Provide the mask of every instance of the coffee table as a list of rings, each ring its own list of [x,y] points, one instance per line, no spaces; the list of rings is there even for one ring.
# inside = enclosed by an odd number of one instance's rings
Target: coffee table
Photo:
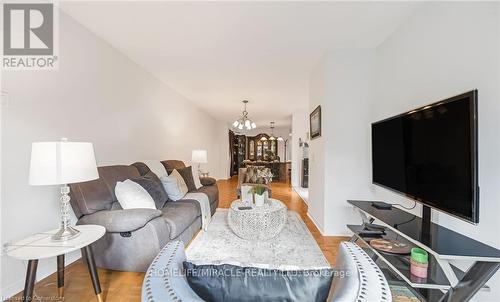
[[[250,205],[240,200],[233,201],[228,212],[228,223],[231,229],[238,237],[249,240],[268,240],[274,237],[280,233],[287,220],[287,208],[280,200],[269,198],[263,206]],[[244,209],[248,207],[250,209]]]

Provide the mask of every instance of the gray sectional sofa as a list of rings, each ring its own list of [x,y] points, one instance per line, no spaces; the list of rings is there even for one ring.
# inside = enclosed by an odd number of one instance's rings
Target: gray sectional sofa
[[[99,167],[99,179],[93,181],[71,184],[71,204],[80,225],[85,224],[97,224],[106,227],[106,234],[93,245],[94,253],[97,266],[109,269],[127,271],[144,272],[162,248],[170,241],[179,240],[186,245],[201,228],[201,211],[198,201],[186,199],[173,202],[169,200],[158,177],[143,163],[136,163],[130,166],[122,165]],[[155,201],[157,209],[131,209],[123,210],[117,201],[114,191],[116,183],[128,179],[136,180],[147,184],[149,192]],[[214,178],[201,178],[203,187],[193,192],[202,192],[207,194],[210,202],[211,214],[214,214],[219,202],[219,193]],[[180,169],[186,167],[182,161],[174,160],[161,161],[169,173],[174,169]]]

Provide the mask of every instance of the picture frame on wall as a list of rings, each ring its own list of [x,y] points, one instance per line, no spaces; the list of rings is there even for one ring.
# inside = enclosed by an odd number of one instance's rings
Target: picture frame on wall
[[[321,106],[319,105],[314,109],[310,115],[310,138],[313,139],[318,138],[316,137],[321,137]]]

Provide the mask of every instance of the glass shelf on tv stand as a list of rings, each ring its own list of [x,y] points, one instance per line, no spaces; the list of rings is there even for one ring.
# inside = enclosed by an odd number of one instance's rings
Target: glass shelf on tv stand
[[[406,282],[396,273],[382,260],[374,253],[373,249],[365,246],[363,249],[374,261],[379,267],[385,276],[393,292],[393,301],[415,301],[408,298],[409,297],[413,297],[423,302],[429,302],[438,301],[442,298],[444,294],[441,290],[435,289],[430,289],[414,288]],[[405,293],[402,296],[397,294],[397,292],[401,292]],[[407,290],[401,290],[401,288],[405,289]]]
[[[390,236],[395,236],[401,241],[406,241],[427,251],[432,262],[429,267],[435,268],[431,273],[425,283],[411,281],[405,273],[405,269],[399,269],[389,261],[393,259],[395,264],[400,264],[404,262],[377,251],[369,246],[369,237],[362,238],[352,229],[355,234],[352,239],[361,239],[377,258],[382,260],[398,277],[404,280],[410,286],[416,285],[415,290],[426,293],[440,291],[444,292],[443,301],[468,301],[479,291],[490,289],[485,285],[500,268],[500,250],[444,227],[404,211],[396,207],[388,209],[379,209],[374,206],[372,201],[362,200],[348,200],[347,202],[355,207],[363,218],[363,221],[374,221],[385,227],[387,238],[391,240]],[[469,261],[473,263],[465,273],[453,265],[451,261]],[[443,283],[439,277],[446,272],[447,277]],[[354,225],[358,231],[362,229],[362,226]]]
[[[385,234],[379,237],[363,237],[357,234],[365,227],[359,225],[346,225],[364,245],[372,250],[373,254],[386,263],[389,268],[394,271],[397,275],[414,288],[422,288],[433,289],[448,290],[451,286],[446,276],[434,257],[433,255],[429,254],[429,259],[428,278],[425,280],[418,280],[410,274],[410,260],[408,255],[400,255],[381,252],[372,248],[369,244],[370,239],[379,238],[397,240],[411,246],[415,246],[403,237],[390,230],[386,229]],[[465,274],[457,268],[452,266],[452,267],[459,278]]]

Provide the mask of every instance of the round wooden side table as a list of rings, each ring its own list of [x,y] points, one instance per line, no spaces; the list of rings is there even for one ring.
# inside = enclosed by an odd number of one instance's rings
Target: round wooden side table
[[[105,228],[98,225],[81,225],[74,227],[81,232],[78,237],[65,241],[52,241],[51,236],[56,233],[58,229],[36,234],[14,243],[7,245],[6,254],[11,257],[20,260],[28,261],[26,280],[23,295],[23,301],[33,301],[33,293],[37,270],[38,260],[57,256],[57,276],[58,292],[59,296],[63,296],[64,292],[64,255],[71,252],[81,249],[82,257],[86,258],[88,268],[98,302],[103,302],[98,274],[90,245],[102,237],[105,233]]]

